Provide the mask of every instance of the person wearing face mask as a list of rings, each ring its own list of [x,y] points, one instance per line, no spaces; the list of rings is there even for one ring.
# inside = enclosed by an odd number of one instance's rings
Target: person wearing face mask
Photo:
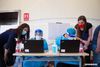
[[[77,31],[77,34],[78,40],[79,38],[84,47],[85,52],[90,54],[91,50],[91,46],[90,43],[91,45],[92,35],[92,24],[88,22],[87,23],[86,17],[82,15],[82,17],[81,15],[78,19],[78,22],[75,26],[75,27]],[[90,56],[89,56],[85,58],[86,63],[90,63]]]
[[[76,30],[75,29],[71,27],[72,28],[67,28],[66,33],[56,38],[56,44],[58,47],[58,51],[60,48],[60,44],[61,40],[74,40],[75,39],[76,41]],[[57,61],[55,59],[55,67],[79,67],[79,62],[77,61],[67,61],[63,62]],[[74,59],[78,60],[78,57],[66,57],[65,55],[66,60],[67,59],[71,58],[70,59],[70,60],[74,60],[72,59],[76,60]],[[62,59],[64,57],[63,55]],[[58,58],[59,58],[59,57],[58,56]]]
[[[35,38],[33,39],[38,40],[42,40],[43,38],[42,39],[43,33],[44,32],[40,29],[36,29],[38,30],[35,30]]]
[[[28,32],[24,29],[23,28],[22,35],[26,35],[27,33]]]
[[[41,57],[37,56],[35,56],[31,57],[33,56],[29,56],[24,58],[26,59],[23,61],[23,67],[46,67],[47,63],[46,61],[26,61],[28,60],[32,59],[30,60],[37,58],[37,59],[41,58],[45,58],[43,57],[39,56]],[[33,40],[43,40],[44,42],[44,51],[47,52],[48,52],[48,46],[47,42],[43,37],[43,31],[40,29],[36,29],[35,32],[35,37],[30,39]]]
[[[11,29],[7,30],[4,32],[0,34],[0,67],[7,67],[5,66],[9,67],[13,67],[15,60],[15,56],[14,58],[13,53],[15,53],[16,43],[16,39],[20,42],[24,42],[24,40],[29,38],[30,28],[28,24],[24,23],[22,24],[19,26],[17,26],[19,27],[15,29]]]
[[[41,29],[37,29],[36,31],[35,29],[35,38],[31,38],[34,40],[43,40],[44,42],[44,50],[47,51],[48,51],[48,46],[47,42],[43,37],[43,31]]]

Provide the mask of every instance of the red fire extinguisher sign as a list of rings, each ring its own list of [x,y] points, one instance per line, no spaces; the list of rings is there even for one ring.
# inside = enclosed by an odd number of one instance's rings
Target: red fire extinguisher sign
[[[24,21],[29,21],[29,13],[24,13],[24,17],[23,15],[24,18]]]

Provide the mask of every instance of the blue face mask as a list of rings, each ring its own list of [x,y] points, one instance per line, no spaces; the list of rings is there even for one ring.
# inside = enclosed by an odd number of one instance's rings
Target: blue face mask
[[[22,35],[28,34],[27,33],[24,29],[22,32]]]

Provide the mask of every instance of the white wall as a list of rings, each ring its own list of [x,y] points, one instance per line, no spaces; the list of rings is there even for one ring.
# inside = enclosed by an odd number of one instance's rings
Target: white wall
[[[0,10],[21,10],[22,12],[22,16],[24,12],[29,12],[30,14],[30,20],[38,19],[42,19],[45,18],[43,19],[50,18],[59,18],[64,17],[64,18],[68,17],[72,18],[74,17],[76,18],[80,15],[84,15],[88,17],[89,18],[93,18],[100,19],[100,12],[99,14],[100,10],[100,0],[0,0]],[[23,17],[22,20],[23,22]]]
[[[45,23],[52,23],[59,22],[66,23],[70,23],[71,26],[74,26],[77,22],[77,20],[78,16],[83,15],[85,15],[87,17],[88,21],[92,23],[94,27],[95,27],[100,24],[100,0],[0,0],[0,11],[5,10],[21,10],[21,21],[24,22],[23,19],[23,14],[24,12],[28,12],[30,15],[30,21],[28,22],[31,27],[31,34],[33,37],[33,33],[34,29],[36,29],[35,27],[37,26],[37,28],[40,26],[40,27],[44,27],[42,28],[46,31],[45,34],[46,35],[48,36],[48,28]],[[35,23],[44,23],[42,24],[38,25]],[[43,26],[42,25],[45,25]]]

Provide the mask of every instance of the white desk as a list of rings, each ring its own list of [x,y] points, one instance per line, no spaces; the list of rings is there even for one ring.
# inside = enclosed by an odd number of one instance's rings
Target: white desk
[[[53,60],[62,61],[79,61],[80,63],[80,67],[82,67],[81,64],[81,58],[79,58],[76,60],[71,60],[68,58],[63,57],[65,58],[61,57],[64,56],[71,56],[76,57],[74,56],[78,57],[83,56],[83,57],[88,56],[90,55],[86,53],[61,53],[53,54],[52,51],[48,51],[50,52],[42,53],[15,53],[12,55],[17,56],[23,57],[28,56],[46,56],[46,58],[40,58],[42,59],[38,58],[40,59],[34,59],[31,61],[55,61]],[[58,57],[60,58],[55,58]]]

